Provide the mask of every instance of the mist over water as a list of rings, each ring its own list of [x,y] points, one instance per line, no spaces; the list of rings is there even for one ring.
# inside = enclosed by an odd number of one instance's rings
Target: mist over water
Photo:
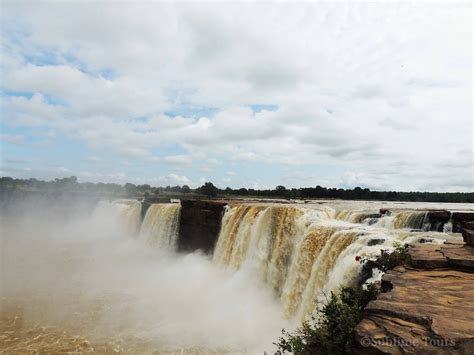
[[[102,204],[94,210],[69,214],[68,218],[42,210],[40,215],[30,210],[21,215],[2,219],[2,308],[21,307],[23,319],[30,324],[58,327],[58,329],[81,335],[92,341],[96,339],[117,339],[146,342],[150,350],[208,349],[219,351],[240,351],[249,352],[271,350],[273,341],[277,339],[281,329],[290,324],[283,317],[280,306],[266,286],[250,272],[244,269],[234,272],[212,262],[210,257],[198,253],[179,255],[165,249],[151,248],[145,241],[130,234],[130,225],[120,212]]]

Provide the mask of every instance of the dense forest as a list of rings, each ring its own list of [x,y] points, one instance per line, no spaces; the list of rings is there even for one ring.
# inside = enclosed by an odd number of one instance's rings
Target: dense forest
[[[102,183],[78,182],[77,177],[73,176],[49,181],[43,181],[36,179],[18,179],[7,177],[0,177],[0,194],[3,198],[7,195],[26,193],[52,194],[68,193],[86,195],[97,195],[118,198],[122,197],[139,198],[161,197],[212,198],[250,197],[296,199],[336,199],[359,200],[408,201],[435,202],[459,202],[470,203],[474,202],[474,192],[410,192],[388,191],[372,191],[367,188],[356,187],[352,189],[328,188],[320,186],[288,189],[281,185],[271,190],[259,190],[243,188],[235,189],[228,187],[224,189],[219,189],[212,182],[207,182],[199,188],[193,189],[186,185],[180,186],[153,187],[147,184],[137,185],[130,183],[126,183],[122,185],[114,183]]]

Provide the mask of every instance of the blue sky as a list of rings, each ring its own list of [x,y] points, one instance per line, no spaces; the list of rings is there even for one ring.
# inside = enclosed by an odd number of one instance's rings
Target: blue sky
[[[2,1],[2,60],[0,145],[1,175],[47,179],[75,175],[82,181],[129,182],[157,185],[198,185],[211,180],[218,186],[270,188],[280,184],[290,187],[322,185],[332,187],[368,187],[374,189],[450,191],[473,191],[472,78],[472,9],[470,3],[325,3],[201,3],[191,4],[167,2],[119,3],[108,2],[86,3],[75,1],[59,3]]]

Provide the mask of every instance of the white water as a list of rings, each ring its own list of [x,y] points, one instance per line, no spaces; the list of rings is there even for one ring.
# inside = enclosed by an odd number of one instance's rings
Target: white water
[[[311,315],[318,305],[326,300],[326,296],[344,286],[354,284],[362,266],[354,260],[356,256],[374,256],[379,254],[381,249],[392,249],[395,242],[406,243],[414,242],[423,238],[438,244],[455,237],[446,233],[428,232],[412,232],[413,229],[422,231],[426,227],[427,215],[425,211],[401,211],[376,219],[372,216],[379,211],[340,210],[325,206],[317,208],[307,208],[296,206],[273,206],[240,204],[228,207],[224,216],[220,235],[214,253],[214,262],[227,265],[233,270],[252,270],[261,280],[267,284],[281,304],[285,317],[292,319],[302,319]],[[368,246],[371,240],[378,244]]]
[[[177,244],[179,222],[180,204],[172,203],[168,204],[153,204],[149,207],[143,220],[139,235],[139,238],[144,240],[150,245],[162,249],[166,249],[172,251],[176,250]]]

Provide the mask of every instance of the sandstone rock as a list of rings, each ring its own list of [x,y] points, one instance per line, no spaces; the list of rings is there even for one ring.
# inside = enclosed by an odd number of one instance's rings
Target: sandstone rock
[[[410,266],[422,269],[434,269],[445,268],[462,269],[474,272],[474,248],[457,243],[449,243],[442,245],[411,245],[408,252],[408,262]]]
[[[451,268],[460,269],[464,269],[471,272],[474,272],[474,248],[469,246],[449,245],[444,245],[440,248],[440,252],[446,257]]]
[[[408,253],[408,260],[410,265],[417,268],[428,269],[443,268],[447,268],[449,265],[448,259],[441,253],[441,249],[439,245],[434,245],[431,244],[427,245],[414,245],[410,246]]]
[[[392,287],[390,291],[380,294],[376,300],[370,302],[364,312],[364,317],[356,329],[356,339],[358,346],[356,353],[392,354],[411,353],[419,354],[423,353],[442,354],[474,354],[474,286],[474,274],[456,270],[421,270],[409,268],[399,267],[394,270],[388,271],[383,278],[383,283],[389,283]]]

